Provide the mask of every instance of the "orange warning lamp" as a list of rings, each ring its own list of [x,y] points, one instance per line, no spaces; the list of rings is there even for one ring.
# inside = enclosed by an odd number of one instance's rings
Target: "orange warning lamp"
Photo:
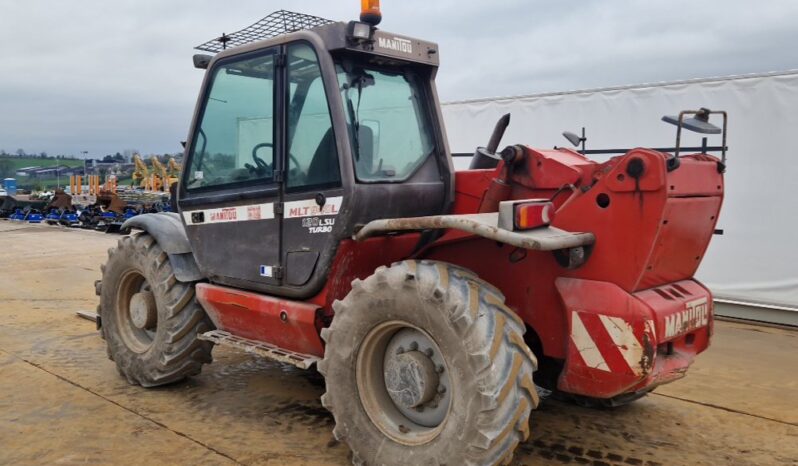
[[[382,16],[380,10],[379,0],[361,0],[361,6],[360,21],[374,26],[378,25],[381,21]]]

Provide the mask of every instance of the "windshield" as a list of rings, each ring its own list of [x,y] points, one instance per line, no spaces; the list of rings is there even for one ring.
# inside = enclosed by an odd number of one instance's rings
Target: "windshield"
[[[338,63],[337,68],[339,84],[344,103],[357,178],[364,181],[401,181],[410,177],[434,150],[434,139],[424,103],[421,80],[415,74],[367,66]]]

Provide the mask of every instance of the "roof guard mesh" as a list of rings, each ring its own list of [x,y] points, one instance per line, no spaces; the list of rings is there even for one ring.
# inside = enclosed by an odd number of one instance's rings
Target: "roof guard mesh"
[[[270,14],[252,25],[236,32],[229,34],[225,34],[195,47],[195,49],[215,53],[220,52],[228,48],[239,46],[293,32],[313,28],[334,22],[320,17],[283,10],[279,10]]]

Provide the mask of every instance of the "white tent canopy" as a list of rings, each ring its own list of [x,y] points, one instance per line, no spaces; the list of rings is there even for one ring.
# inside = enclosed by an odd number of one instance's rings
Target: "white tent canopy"
[[[471,153],[475,148],[486,144],[495,123],[502,114],[511,113],[511,122],[501,145],[522,143],[537,147],[570,146],[561,134],[565,129],[577,133],[585,126],[587,133],[587,149],[642,147],[673,147],[676,127],[659,120],[664,115],[676,115],[680,110],[704,108],[729,111],[726,196],[718,226],[725,234],[714,237],[697,277],[710,287],[718,300],[756,305],[760,308],[781,309],[792,323],[798,322],[798,247],[791,240],[798,235],[798,211],[792,186],[798,179],[798,151],[792,137],[798,129],[798,70],[785,72],[716,78],[503,98],[469,100],[442,104],[452,153]],[[701,146],[701,135],[684,130],[682,146]],[[709,145],[721,145],[720,136],[710,136]],[[468,161],[460,158],[455,165],[465,169]]]

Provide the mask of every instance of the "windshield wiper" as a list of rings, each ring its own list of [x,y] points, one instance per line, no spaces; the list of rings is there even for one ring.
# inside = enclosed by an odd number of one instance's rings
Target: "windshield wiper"
[[[347,110],[354,130],[352,135],[354,156],[356,161],[359,161],[360,157],[359,128],[358,116],[354,108],[354,106],[348,92],[349,88],[348,86],[346,90]]]
[[[352,125],[354,130],[353,135],[353,141],[355,148],[354,152],[355,160],[360,160],[360,154],[359,131],[360,128],[359,117],[359,109],[361,101],[363,88],[376,84],[373,76],[360,69],[358,72],[348,73],[349,82],[344,85],[346,93],[347,108]],[[349,92],[353,86],[357,88],[358,94],[358,98],[356,108],[352,101]]]

